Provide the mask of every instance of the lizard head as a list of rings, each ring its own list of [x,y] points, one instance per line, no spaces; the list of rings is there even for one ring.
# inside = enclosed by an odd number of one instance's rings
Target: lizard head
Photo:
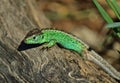
[[[24,40],[24,43],[29,44],[40,44],[44,43],[44,36],[39,29],[35,29],[31,31],[26,35],[26,36]]]
[[[34,35],[25,39],[24,42],[27,44],[40,44],[44,43],[44,35],[40,34],[36,35]]]

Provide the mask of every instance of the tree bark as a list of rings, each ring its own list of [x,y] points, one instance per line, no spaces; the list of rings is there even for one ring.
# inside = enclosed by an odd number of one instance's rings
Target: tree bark
[[[60,47],[56,45],[52,47],[49,49],[40,49],[41,46],[35,48],[29,49],[23,51],[19,51],[16,49],[20,46],[21,42],[24,38],[27,33],[28,32],[33,29],[36,28],[43,27],[41,28],[50,27],[50,23],[49,21],[40,10],[38,13],[37,6],[35,0],[0,0],[0,83],[90,83],[88,82],[95,83],[117,83],[117,81],[111,77],[106,73],[98,66],[90,61],[84,60],[78,54],[68,50],[61,48]],[[25,44],[24,46],[23,44],[22,49],[26,48]]]

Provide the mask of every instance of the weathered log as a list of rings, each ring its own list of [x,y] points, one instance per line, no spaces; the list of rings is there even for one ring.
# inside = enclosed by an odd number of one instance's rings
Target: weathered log
[[[59,47],[57,45],[49,49],[40,49],[41,46],[39,47],[34,48],[22,51],[18,51],[17,49],[27,33],[28,32],[32,29],[35,28],[44,27],[48,27],[50,26],[49,21],[45,18],[44,14],[37,11],[36,8],[34,0],[0,0],[0,83],[90,83],[88,82],[95,83],[117,83],[117,81],[111,77],[106,73],[98,66],[90,61],[84,60],[76,53],[73,52]],[[26,48],[24,44],[22,49]]]

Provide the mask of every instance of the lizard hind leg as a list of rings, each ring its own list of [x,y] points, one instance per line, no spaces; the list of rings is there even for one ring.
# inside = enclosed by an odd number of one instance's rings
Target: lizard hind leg
[[[87,57],[88,51],[86,50],[84,50],[80,53],[79,53],[81,57],[85,60],[87,59]]]

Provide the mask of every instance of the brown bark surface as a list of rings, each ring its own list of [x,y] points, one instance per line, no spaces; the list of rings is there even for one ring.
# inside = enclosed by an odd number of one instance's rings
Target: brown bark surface
[[[60,47],[56,45],[49,49],[40,49],[41,46],[39,47],[34,48],[22,51],[18,51],[17,49],[20,45],[21,42],[29,31],[35,28],[43,27],[50,27],[50,23],[49,22],[45,17],[43,13],[39,11],[38,13],[36,4],[37,5],[34,1],[35,0],[0,0],[0,83],[117,83],[117,81],[111,77],[95,64],[89,61],[85,60],[82,59],[78,54],[68,50],[61,48]],[[27,46],[23,45],[22,49],[27,48],[25,47]]]

